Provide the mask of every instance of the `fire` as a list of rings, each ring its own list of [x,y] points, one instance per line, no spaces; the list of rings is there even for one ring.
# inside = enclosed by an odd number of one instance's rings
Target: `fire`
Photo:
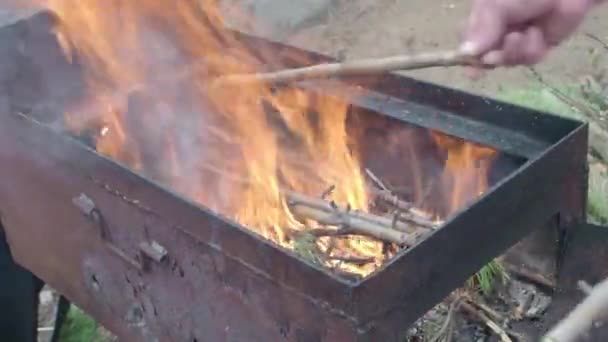
[[[445,202],[444,215],[449,216],[453,214],[485,192],[488,188],[488,172],[497,153],[497,151],[486,147],[480,146],[444,135],[433,132],[432,136],[435,142],[446,154],[446,159],[445,164],[441,178],[441,188],[446,199]]]
[[[347,132],[348,97],[314,96],[295,87],[277,90],[262,82],[236,86],[209,87],[209,78],[227,74],[256,72],[264,69],[251,50],[240,43],[224,25],[216,0],[189,0],[169,1],[145,0],[46,0],[45,5],[59,17],[60,25],[56,33],[67,58],[82,65],[86,73],[88,97],[65,114],[66,125],[74,132],[96,130],[96,143],[98,151],[148,176],[169,184],[178,191],[203,205],[235,220],[284,247],[295,248],[291,233],[307,228],[290,213],[284,194],[285,189],[317,197],[331,186],[334,190],[330,196],[334,202],[367,212],[370,200],[357,144]],[[487,188],[486,178],[487,164],[477,165],[479,158],[491,155],[492,151],[464,143],[453,143],[436,134],[435,141],[449,152],[442,181],[450,196],[448,214]],[[339,240],[340,247],[359,257],[379,257],[372,266],[347,266],[349,272],[368,274],[383,261],[383,244],[370,238],[350,237]],[[319,242],[325,249],[331,242],[323,237]],[[199,64],[198,68],[187,69],[193,59]]]

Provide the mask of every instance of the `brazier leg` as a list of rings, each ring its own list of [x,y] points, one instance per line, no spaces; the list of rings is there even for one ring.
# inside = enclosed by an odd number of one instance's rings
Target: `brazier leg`
[[[9,247],[5,238],[4,229],[0,225],[0,336],[3,341],[36,342],[37,338],[38,295],[44,283],[33,274],[15,263],[11,255]]]

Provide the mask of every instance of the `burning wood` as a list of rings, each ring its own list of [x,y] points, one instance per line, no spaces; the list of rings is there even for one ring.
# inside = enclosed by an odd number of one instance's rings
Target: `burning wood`
[[[65,115],[66,128],[75,134],[97,127],[103,127],[94,140],[97,151],[161,183],[168,184],[177,192],[239,223],[282,247],[294,249],[290,231],[310,232],[317,247],[336,239],[335,253],[341,261],[323,261],[324,265],[339,263],[349,264],[342,271],[352,270],[357,274],[369,274],[371,267],[356,269],[351,265],[387,258],[400,248],[411,246],[438,226],[435,217],[446,217],[487,189],[487,165],[479,166],[480,148],[458,139],[450,140],[444,151],[411,151],[411,178],[401,185],[417,190],[403,199],[374,175],[374,189],[365,178],[365,160],[373,147],[366,146],[367,123],[355,128],[350,124],[360,125],[350,119],[358,115],[349,100],[351,88],[338,85],[334,95],[311,93],[297,87],[274,87],[272,83],[317,77],[380,73],[392,70],[471,64],[476,61],[455,51],[320,65],[268,74],[260,73],[268,64],[225,29],[216,1],[184,1],[178,5],[153,0],[108,2],[99,0],[80,2],[57,0],[51,6],[60,21],[56,34],[67,57],[76,58],[86,71],[87,95],[70,106]],[[422,169],[426,164],[416,160],[426,159],[432,154],[448,154],[444,165],[432,158],[432,164],[445,169],[437,183],[442,197],[426,207],[433,216],[423,213],[424,187],[435,174]],[[385,142],[400,147],[410,144],[409,136]],[[192,60],[205,61],[193,68],[175,68]],[[321,226],[321,231],[294,219],[294,215]],[[330,185],[334,186],[320,198],[307,197]],[[445,140],[420,136],[440,148]],[[231,87],[217,87],[213,84],[236,81]],[[339,209],[332,201],[349,206]],[[399,158],[388,153],[385,160]]]
[[[375,199],[383,202],[397,209],[397,213],[395,215],[398,221],[402,221],[409,222],[419,227],[430,229],[434,229],[439,225],[433,221],[423,213],[417,209],[413,203],[402,200],[391,192],[387,191],[371,189],[371,191]]]
[[[382,217],[361,212],[351,211],[347,209],[341,209],[329,202],[322,200],[310,198],[301,194],[291,193],[286,194],[289,207],[295,215],[303,218],[313,220],[324,225],[341,227],[336,231],[335,235],[359,234],[375,238],[384,241],[406,246],[410,246],[416,242],[417,235],[412,227],[402,222],[393,222],[389,219]],[[411,234],[405,233],[408,231],[412,232]]]

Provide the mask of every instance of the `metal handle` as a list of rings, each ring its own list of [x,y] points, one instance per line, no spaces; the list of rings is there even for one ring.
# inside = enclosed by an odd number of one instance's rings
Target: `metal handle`
[[[107,223],[101,212],[97,207],[93,200],[84,194],[81,194],[80,196],[73,198],[73,204],[90,220],[98,226],[100,237],[106,247],[114,254],[131,266],[140,271],[147,271],[149,268],[150,260],[161,264],[166,258],[168,253],[166,249],[155,241],[150,242],[141,242],[138,247],[139,260],[134,258],[114,244],[110,240]]]

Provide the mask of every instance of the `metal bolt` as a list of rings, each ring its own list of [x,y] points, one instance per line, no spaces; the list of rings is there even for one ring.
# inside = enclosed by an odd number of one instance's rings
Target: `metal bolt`
[[[88,216],[92,215],[93,212],[96,208],[96,206],[92,199],[91,199],[87,196],[85,194],[81,194],[80,196],[73,198],[72,202],[84,215]]]
[[[140,243],[139,248],[143,255],[159,263],[163,262],[166,258],[168,253],[166,249],[161,245],[155,241],[150,242],[152,243],[144,242]]]

